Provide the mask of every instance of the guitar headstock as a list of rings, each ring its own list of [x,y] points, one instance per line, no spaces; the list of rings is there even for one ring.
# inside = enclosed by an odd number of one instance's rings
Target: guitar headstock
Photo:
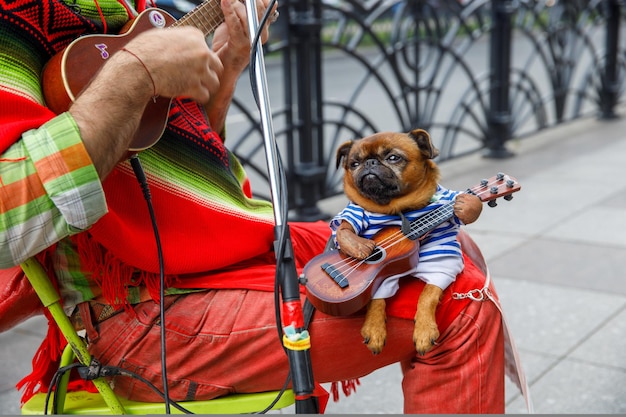
[[[503,173],[498,173],[498,174],[487,179],[483,179],[480,183],[468,189],[467,192],[477,196],[484,202],[488,202],[489,207],[495,207],[497,204],[495,200],[501,197],[508,201],[513,198],[512,194],[520,190],[521,186],[515,178]]]

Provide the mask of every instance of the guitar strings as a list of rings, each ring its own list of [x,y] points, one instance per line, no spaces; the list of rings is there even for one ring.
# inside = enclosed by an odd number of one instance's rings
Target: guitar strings
[[[454,202],[450,202],[435,210],[432,215],[425,215],[411,222],[411,231],[407,236],[400,230],[394,232],[377,243],[377,247],[386,251],[418,232],[423,227],[428,223],[432,223],[436,220],[446,219],[450,217],[453,212]],[[352,273],[358,269],[363,264],[375,258],[379,254],[379,250],[375,252],[362,260],[351,257],[347,257],[332,264],[334,268],[347,278]],[[506,184],[510,177],[506,176],[502,178],[497,178],[484,184],[477,185],[468,189],[470,193],[480,197],[484,194],[491,193],[491,187],[497,183]]]
[[[430,213],[422,216],[412,222],[411,223],[411,231],[407,236],[400,230],[393,233],[378,242],[378,246],[387,249],[402,241],[402,240],[414,235],[427,225],[432,224],[436,221],[448,219],[453,212],[454,202],[450,202]],[[483,194],[489,192],[489,188],[495,181],[484,186],[478,186],[469,190],[475,195],[479,197]],[[478,188],[483,188],[483,190],[478,190]]]
[[[202,30],[204,34],[209,34],[215,30],[223,21],[224,17],[218,1],[206,1],[170,25],[171,27],[187,25],[194,26]]]

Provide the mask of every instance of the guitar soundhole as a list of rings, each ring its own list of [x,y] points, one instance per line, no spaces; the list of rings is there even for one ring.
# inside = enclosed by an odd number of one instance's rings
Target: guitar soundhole
[[[376,264],[384,260],[386,256],[386,251],[382,248],[378,246],[377,246],[372,253],[365,261],[368,264]]]

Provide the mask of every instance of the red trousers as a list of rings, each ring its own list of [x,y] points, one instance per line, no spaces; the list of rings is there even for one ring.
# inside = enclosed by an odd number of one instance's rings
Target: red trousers
[[[314,377],[319,383],[347,380],[364,376],[379,368],[400,361],[403,374],[404,413],[497,413],[504,414],[504,347],[501,315],[492,300],[471,302],[442,334],[433,350],[423,356],[416,354],[412,342],[413,324],[411,320],[388,317],[388,339],[382,353],[374,356],[363,344],[360,332],[363,316],[339,317],[329,316],[317,311],[310,326],[312,346],[310,351]],[[288,370],[288,361],[280,343],[275,322],[274,297],[271,292],[244,290],[212,290],[167,298],[166,322],[167,334],[167,369],[170,396],[176,400],[205,399],[236,392],[241,393],[279,389],[284,383]],[[90,328],[90,351],[104,364],[118,365],[142,375],[161,388],[161,380],[159,303],[146,302],[135,306],[135,314],[121,313],[99,324],[97,332]],[[114,386],[115,392],[133,399],[160,401],[142,382],[126,377],[115,377]]]

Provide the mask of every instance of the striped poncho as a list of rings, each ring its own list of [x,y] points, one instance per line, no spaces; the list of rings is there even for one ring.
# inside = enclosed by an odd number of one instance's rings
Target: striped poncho
[[[253,199],[247,177],[235,156],[224,147],[222,138],[209,127],[204,108],[189,100],[175,99],[171,108],[167,128],[159,143],[139,155],[151,187],[152,200],[163,248],[167,278],[170,285],[191,286],[211,286],[199,274],[220,269],[261,257],[260,262],[273,264],[274,260],[267,257],[274,239],[272,208],[269,202]],[[0,5],[0,99],[0,150],[4,150],[27,130],[37,127],[54,116],[45,106],[40,86],[40,75],[47,61],[80,35],[94,33],[117,33],[133,14],[121,0],[79,0],[65,3],[59,0],[27,1],[2,1]],[[152,226],[143,196],[128,162],[123,162],[108,176],[103,185],[107,200],[108,213],[87,232],[71,237],[71,244],[63,243],[64,258],[68,258],[67,250],[78,252],[84,270],[94,271],[94,278],[107,284],[104,296],[111,302],[121,302],[128,283],[148,285],[151,294],[155,294],[159,265]],[[93,282],[83,288],[75,287],[81,294],[75,297],[78,301],[99,296],[100,287]],[[248,280],[250,286],[271,289],[272,281],[255,282]],[[178,278],[190,274],[189,283]],[[228,285],[216,281],[218,287]],[[146,5],[138,4],[140,10]]]

